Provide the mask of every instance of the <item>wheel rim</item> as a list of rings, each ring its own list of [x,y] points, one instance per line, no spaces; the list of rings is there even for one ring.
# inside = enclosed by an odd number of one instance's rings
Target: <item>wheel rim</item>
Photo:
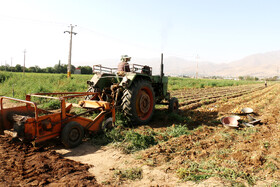
[[[69,140],[73,141],[73,142],[79,139],[80,135],[80,133],[78,129],[75,128],[71,130],[69,134]]]
[[[139,103],[140,105],[140,111],[143,113],[147,113],[149,111],[150,107],[150,98],[148,94],[144,92],[143,92],[140,97]]]
[[[153,109],[153,105],[154,101],[153,98],[153,94],[151,90],[147,87],[143,87],[139,92],[137,96],[136,103],[136,110],[138,117],[142,120],[147,120],[150,116],[152,113]]]

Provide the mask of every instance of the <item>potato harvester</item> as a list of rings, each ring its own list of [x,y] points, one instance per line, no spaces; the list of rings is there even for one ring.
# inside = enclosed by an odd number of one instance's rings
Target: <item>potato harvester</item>
[[[99,93],[89,92],[69,92],[65,93],[39,93],[26,95],[26,100],[22,100],[3,96],[0,97],[0,134],[4,134],[4,130],[24,141],[37,143],[48,140],[53,138],[60,137],[62,142],[66,147],[71,148],[78,146],[84,137],[85,133],[93,133],[107,127],[112,127],[115,121],[115,109],[114,102],[103,101]],[[58,100],[60,103],[60,110],[47,110],[39,108],[36,103],[31,101],[31,97],[41,98],[54,100]],[[6,108],[3,100],[9,100],[24,103],[20,106]],[[87,96],[91,96],[91,100],[81,100],[78,104],[65,102],[69,99],[85,97]],[[70,113],[71,107],[78,107],[86,109],[84,113],[76,114]],[[84,115],[92,112],[99,112],[99,114],[93,119],[82,117]]]

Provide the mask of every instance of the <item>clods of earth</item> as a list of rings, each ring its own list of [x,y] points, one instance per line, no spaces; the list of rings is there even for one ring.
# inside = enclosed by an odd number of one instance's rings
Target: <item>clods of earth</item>
[[[156,114],[150,124],[136,127],[132,130],[140,133],[148,130],[159,134],[165,132],[168,128],[179,125],[187,127],[189,133],[176,137],[171,137],[162,141],[160,136],[156,137],[158,141],[156,145],[152,145],[147,149],[128,154],[119,153],[118,148],[111,145],[100,146],[90,151],[73,150],[69,152],[61,149],[54,151],[54,147],[35,148],[30,145],[14,142],[11,138],[4,136],[0,137],[0,185],[4,186],[9,185],[15,186],[26,185],[53,185],[86,186],[97,185],[158,186],[224,186],[237,185],[275,186],[280,185],[280,97],[280,84],[275,84],[265,87],[261,84],[215,88],[191,89],[173,91],[171,95],[179,99],[180,110],[176,117],[183,120],[172,121],[164,108],[157,109]],[[240,115],[243,121],[241,110],[247,107],[254,109],[255,117],[261,121],[253,127],[226,128],[221,124],[220,119],[225,116]],[[127,168],[141,168],[141,177],[135,180],[127,179],[116,181],[116,172],[121,173]],[[87,142],[81,145],[87,147],[94,146]]]

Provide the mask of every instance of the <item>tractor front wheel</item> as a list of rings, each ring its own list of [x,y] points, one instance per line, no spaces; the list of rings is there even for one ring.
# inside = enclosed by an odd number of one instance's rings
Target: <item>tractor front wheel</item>
[[[125,90],[122,99],[122,109],[124,113],[124,114],[128,119],[132,125],[140,125],[148,123],[152,117],[153,113],[154,113],[155,101],[155,95],[152,87],[150,82],[146,80],[140,79],[136,80],[130,88]]]
[[[84,128],[78,123],[74,121],[67,123],[65,127],[62,130],[61,138],[62,142],[65,146],[65,147],[69,148],[73,148],[81,144],[82,140],[84,136]]]
[[[179,108],[179,106],[178,99],[174,97],[172,97],[169,101],[169,107],[168,108],[169,112],[178,112]]]
[[[113,129],[114,125],[112,117],[110,117],[108,118],[101,123],[100,126],[100,130],[105,131],[109,131]]]

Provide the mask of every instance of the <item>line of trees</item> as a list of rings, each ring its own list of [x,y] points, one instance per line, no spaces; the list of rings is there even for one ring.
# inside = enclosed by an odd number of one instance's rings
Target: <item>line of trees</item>
[[[238,79],[241,80],[253,81],[257,81],[260,79],[258,77],[248,76],[239,76]]]
[[[25,68],[25,72],[42,73],[61,73],[66,74],[67,72],[67,65],[65,64],[61,64],[59,60],[59,63],[57,64],[53,67],[40,68],[38,65],[27,68]],[[18,64],[16,66],[12,67],[8,65],[4,65],[0,66],[0,71],[20,72],[23,72],[23,66],[22,66]],[[78,66],[77,68],[81,69],[81,74],[92,74],[92,67],[88,66]],[[71,68],[71,73],[74,73],[76,67],[72,65]]]

